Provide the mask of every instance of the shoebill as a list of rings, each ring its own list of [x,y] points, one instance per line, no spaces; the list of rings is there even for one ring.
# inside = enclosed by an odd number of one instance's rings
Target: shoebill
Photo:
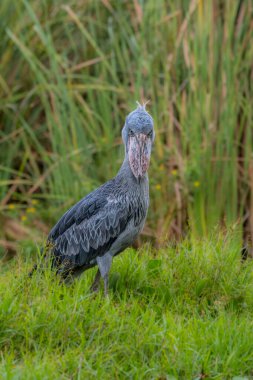
[[[125,124],[122,131],[122,137],[125,148],[125,158],[117,175],[82,199],[64,214],[52,229],[48,237],[48,246],[53,262],[53,266],[57,267],[57,271],[64,277],[70,274],[75,276],[89,268],[98,265],[98,270],[91,289],[96,292],[99,288],[100,277],[104,282],[104,293],[108,295],[108,277],[113,258],[131,244],[143,229],[149,205],[149,185],[147,172],[149,165],[152,145],[155,137],[154,127],[152,118],[143,105],[138,103],[138,107],[126,117]]]

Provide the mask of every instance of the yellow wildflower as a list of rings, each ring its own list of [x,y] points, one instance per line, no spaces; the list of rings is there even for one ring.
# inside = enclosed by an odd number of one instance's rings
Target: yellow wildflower
[[[35,213],[35,208],[34,207],[30,207],[26,209],[26,212],[29,213]]]
[[[34,199],[30,202],[34,205],[38,204],[38,200]]]
[[[22,221],[26,221],[27,220],[27,216],[23,215],[22,214],[21,219]]]
[[[15,209],[15,204],[12,203],[8,205],[8,208],[11,210]]]
[[[198,188],[200,186],[200,182],[198,181],[194,181],[193,186],[194,184],[194,187]]]
[[[160,184],[156,184],[155,186],[156,190],[160,191],[161,189],[161,185]]]
[[[178,170],[177,169],[173,169],[171,172],[172,175],[175,176],[178,174]]]

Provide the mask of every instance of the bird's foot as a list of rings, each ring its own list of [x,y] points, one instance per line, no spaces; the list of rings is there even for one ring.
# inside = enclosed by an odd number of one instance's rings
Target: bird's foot
[[[93,284],[91,286],[90,291],[93,293],[98,293],[100,285],[100,277],[101,279],[100,271],[98,270],[95,277]]]
[[[100,285],[99,287],[99,283],[97,284],[92,284],[92,286],[90,288],[90,292],[93,293],[98,293]]]

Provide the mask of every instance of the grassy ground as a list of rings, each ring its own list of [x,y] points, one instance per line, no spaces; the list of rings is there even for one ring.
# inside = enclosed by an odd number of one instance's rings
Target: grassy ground
[[[230,235],[206,240],[186,240],[176,247],[169,246],[158,252],[147,246],[137,252],[130,249],[115,259],[111,273],[109,299],[104,299],[102,292],[95,296],[88,292],[96,269],[88,271],[71,285],[64,285],[48,270],[43,274],[37,273],[28,281],[26,274],[32,263],[25,248],[20,256],[1,267],[0,290],[0,346],[1,354],[0,375],[1,379],[205,379],[253,378],[253,263],[249,261],[242,264],[240,256],[240,244],[234,232]]]

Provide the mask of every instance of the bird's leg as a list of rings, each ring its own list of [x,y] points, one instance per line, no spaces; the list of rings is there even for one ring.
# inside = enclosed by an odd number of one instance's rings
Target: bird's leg
[[[94,281],[91,287],[91,291],[93,292],[97,292],[99,288],[99,284],[101,276],[100,271],[98,268],[96,275],[95,274],[95,278]]]
[[[108,289],[109,279],[109,275],[108,273],[104,276],[103,281],[104,279],[104,293],[105,297],[108,297]]]
[[[112,262],[112,257],[110,253],[108,251],[105,255],[97,257],[97,262],[99,269],[101,275],[104,281],[104,292],[105,296],[108,296],[108,288],[109,272]]]

